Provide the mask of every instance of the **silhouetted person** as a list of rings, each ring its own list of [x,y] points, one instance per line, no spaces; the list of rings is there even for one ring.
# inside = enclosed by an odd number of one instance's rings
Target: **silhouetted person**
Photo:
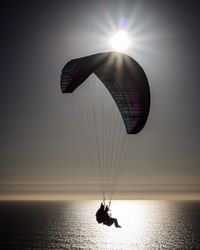
[[[115,225],[115,227],[120,227],[116,218],[112,218],[110,214],[109,216],[109,208],[108,206],[104,207],[103,203],[101,203],[101,205],[96,214],[96,219],[99,224],[102,223],[105,225],[110,226],[114,223]]]
[[[108,211],[109,213],[109,208],[107,205],[104,211],[103,221],[103,225],[104,224],[108,226],[111,226],[114,222],[115,226],[116,227],[121,228],[121,227],[118,223],[117,219],[116,218],[112,218],[109,214]]]
[[[99,224],[102,223],[103,223],[104,217],[105,212],[103,203],[101,203],[101,205],[97,212],[96,213],[96,219]]]

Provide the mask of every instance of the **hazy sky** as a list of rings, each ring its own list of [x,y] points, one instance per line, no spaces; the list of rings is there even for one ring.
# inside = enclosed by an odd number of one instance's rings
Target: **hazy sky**
[[[62,94],[60,88],[60,75],[63,67],[70,59],[100,52],[111,50],[108,43],[109,36],[118,28],[120,18],[126,18],[128,22],[128,29],[131,40],[131,47],[125,52],[138,61],[145,71],[150,84],[151,94],[151,106],[149,118],[145,128],[130,144],[130,152],[127,156],[127,165],[120,180],[119,191],[124,191],[125,198],[127,191],[157,191],[176,192],[200,194],[200,89],[199,78],[200,56],[200,5],[198,1],[67,1],[12,1],[3,1],[1,5],[1,74],[0,109],[1,118],[0,129],[0,197],[31,193],[63,193],[67,192],[73,196],[74,191],[88,191],[95,182],[94,176],[88,163],[87,157],[76,121],[75,112],[75,101],[70,103],[68,97]]]

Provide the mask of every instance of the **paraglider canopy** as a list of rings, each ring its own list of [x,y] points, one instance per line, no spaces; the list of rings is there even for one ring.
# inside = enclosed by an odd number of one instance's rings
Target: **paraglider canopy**
[[[148,117],[150,105],[150,91],[147,78],[142,68],[134,59],[127,55],[121,53],[111,52],[105,52],[71,60],[63,67],[61,78],[61,88],[63,93],[71,93],[93,73],[98,77],[108,90],[116,103],[124,122],[128,134],[136,134],[141,131],[143,127],[144,127]]]

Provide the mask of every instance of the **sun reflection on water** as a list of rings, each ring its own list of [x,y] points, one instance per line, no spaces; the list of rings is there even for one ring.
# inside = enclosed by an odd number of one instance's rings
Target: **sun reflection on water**
[[[95,223],[95,233],[96,243],[94,248],[99,249],[151,249],[146,246],[152,245],[152,239],[155,233],[159,230],[158,226],[160,223],[155,221],[162,221],[162,216],[158,213],[159,209],[158,208],[155,214],[155,202],[151,201],[113,201],[112,206],[111,204],[112,216],[113,218],[117,218],[119,223],[123,228],[115,228],[113,224],[111,227]],[[154,217],[153,222],[154,220],[155,224],[152,223],[152,218]],[[159,204],[156,204],[157,209]]]

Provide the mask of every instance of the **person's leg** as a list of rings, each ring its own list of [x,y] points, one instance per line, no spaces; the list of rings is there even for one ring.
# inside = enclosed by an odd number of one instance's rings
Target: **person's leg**
[[[116,228],[117,227],[122,227],[120,226],[119,226],[118,222],[116,218],[112,218],[112,219],[114,223]]]

